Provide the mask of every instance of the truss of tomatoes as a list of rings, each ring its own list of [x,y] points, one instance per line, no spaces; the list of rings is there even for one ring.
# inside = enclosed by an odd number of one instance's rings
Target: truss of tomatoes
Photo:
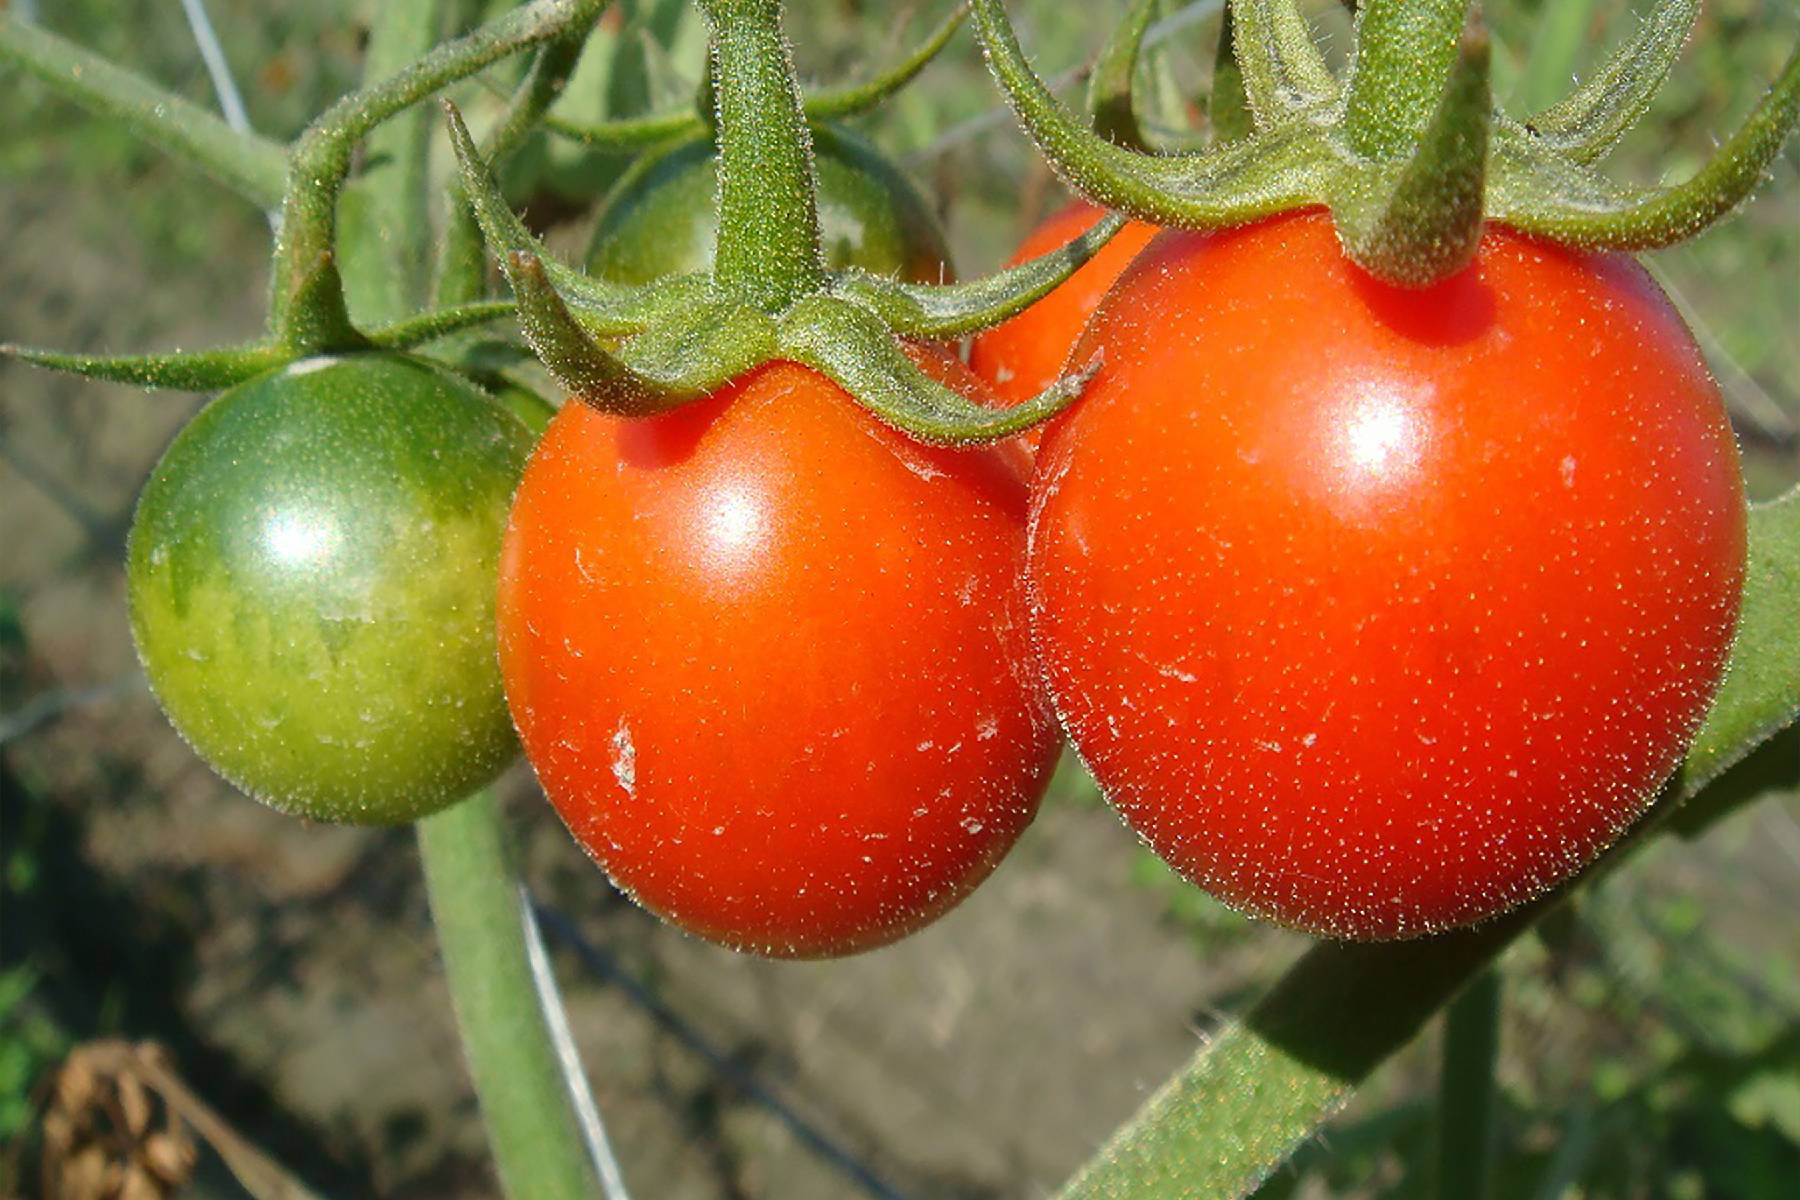
[[[1423,292],[1388,288],[1344,260],[1324,216],[1302,213],[1218,236],[1165,231],[1128,265],[1089,324],[1080,303],[1030,353],[1103,363],[1082,401],[1048,427],[1028,488],[1020,449],[927,449],[883,428],[812,372],[777,363],[678,413],[630,422],[567,405],[524,472],[500,564],[499,648],[511,711],[541,782],[576,837],[627,893],[693,933],[779,957],[842,954],[886,943],[931,921],[985,878],[1033,815],[1056,753],[1051,707],[1104,792],[1147,843],[1191,880],[1242,910],[1327,937],[1412,937],[1484,919],[1541,893],[1590,861],[1644,811],[1708,708],[1732,638],[1745,557],[1744,497],[1723,404],[1688,333],[1648,276],[1626,257],[1571,253],[1491,229],[1472,268]]]

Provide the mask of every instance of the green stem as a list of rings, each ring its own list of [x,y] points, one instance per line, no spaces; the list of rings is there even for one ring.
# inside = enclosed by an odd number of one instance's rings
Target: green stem
[[[1437,1120],[1435,1195],[1442,1200],[1486,1200],[1490,1194],[1495,1143],[1496,1093],[1494,1070],[1497,1056],[1502,985],[1497,967],[1488,967],[1449,1006],[1445,1022]]]
[[[1470,0],[1370,0],[1359,9],[1356,53],[1347,90],[1343,122],[1346,138],[1353,151],[1369,159],[1390,159],[1406,156],[1431,120],[1455,60]]]
[[[712,31],[719,152],[719,227],[714,276],[722,291],[771,313],[780,313],[800,297],[822,290],[826,277],[817,207],[811,142],[788,45],[780,29],[780,0],[698,0]]]
[[[499,806],[492,794],[484,792],[418,823],[418,835],[433,916],[464,1048],[505,1194],[518,1200],[589,1200],[602,1194],[537,993],[528,956],[522,896],[507,859]]]
[[[428,109],[417,107],[400,113],[368,133],[364,168],[346,189],[344,200],[343,268],[352,308],[361,321],[392,321],[415,309],[423,295],[431,246],[427,171],[432,116]],[[386,0],[377,8],[364,65],[363,81],[373,83],[397,74],[429,51],[439,37],[445,0]]]
[[[217,115],[80,46],[11,15],[0,13],[0,63],[10,63],[39,79],[60,94],[101,115],[115,119],[137,137],[209,173],[233,191],[265,209],[274,209],[281,201],[286,173],[285,153],[280,145],[255,135],[235,131]]]
[[[571,28],[592,22],[609,0],[536,0],[461,38],[444,44],[408,67],[335,103],[303,133],[294,145],[275,264],[272,321],[277,339],[296,353],[314,353],[366,345],[366,340],[351,325],[335,260],[336,206],[355,144],[382,121],[444,87],[526,47],[557,37]]]

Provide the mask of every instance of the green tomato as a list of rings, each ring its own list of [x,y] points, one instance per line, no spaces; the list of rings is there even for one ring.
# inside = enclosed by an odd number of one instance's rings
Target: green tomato
[[[934,283],[953,277],[946,237],[927,200],[902,170],[868,142],[839,126],[812,126],[824,253],[831,270],[855,267],[916,282]],[[588,269],[593,275],[622,284],[642,284],[667,276],[706,270],[712,266],[716,235],[717,151],[710,136],[680,141],[638,160],[622,177],[603,206],[588,257]]]
[[[497,669],[493,615],[497,562],[511,495],[535,438],[489,396],[440,368],[407,356],[367,353],[303,360],[229,390],[204,409],[171,443],[140,497],[128,545],[128,593],[134,638],[152,688],[179,733],[227,780],[277,809],[315,819],[362,824],[396,823],[436,811],[491,780],[517,752]]]

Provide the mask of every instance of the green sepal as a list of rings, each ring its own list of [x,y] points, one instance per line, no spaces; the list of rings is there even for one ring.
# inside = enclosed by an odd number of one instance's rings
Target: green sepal
[[[1133,0],[1125,18],[1119,23],[1097,57],[1090,71],[1087,94],[1087,104],[1091,126],[1098,135],[1117,145],[1141,151],[1152,150],[1134,109],[1134,78],[1139,64],[1144,36],[1156,12],[1158,0]]]
[[[1800,491],[1751,509],[1749,566],[1739,630],[1721,691],[1679,771],[1649,814],[1583,875],[1539,899],[1478,926],[1419,940],[1373,943],[1320,942],[1300,958],[1245,1016],[1220,1030],[1122,1126],[1058,1194],[1061,1200],[1158,1200],[1170,1196],[1239,1196],[1248,1194],[1340,1109],[1363,1078],[1414,1038],[1424,1023],[1533,923],[1560,904],[1579,884],[1603,876],[1658,830],[1685,832],[1675,816],[1707,801],[1703,788],[1732,780],[1724,771],[1793,721],[1800,704],[1800,645],[1792,635],[1800,620]]]
[[[1356,47],[1344,93],[1342,128],[1344,142],[1361,158],[1380,161],[1407,157],[1426,131],[1457,61],[1459,43],[1469,15],[1470,0],[1369,0],[1359,7],[1356,24]]]
[[[223,390],[282,365],[291,358],[278,347],[266,344],[202,351],[184,351],[122,356],[101,356],[77,354],[0,343],[0,358],[8,358],[49,369],[104,381],[129,384],[143,388],[209,392]]]
[[[709,75],[698,89],[696,102],[665,111],[593,124],[573,121],[552,114],[544,120],[546,127],[557,134],[603,150],[630,151],[703,133],[712,123],[712,89]],[[818,90],[802,100],[807,119],[814,122],[846,117],[870,110],[916,77],[946,46],[967,17],[967,2],[955,7],[914,51],[869,79],[857,83]]]
[[[1617,191],[1617,200],[1605,205],[1590,204],[1540,188],[1520,185],[1490,199],[1489,215],[1521,231],[1569,245],[1592,249],[1639,251],[1665,246],[1691,237],[1730,212],[1751,194],[1800,117],[1800,53],[1797,49],[1759,105],[1719,151],[1692,178],[1674,187]]]
[[[1322,185],[1335,156],[1327,144],[1325,130],[1305,121],[1287,121],[1256,137],[1228,143],[1197,154],[1155,156],[1136,153],[1102,139],[1066,109],[1032,71],[1005,16],[1001,0],[973,0],[975,24],[991,70],[1029,134],[1057,170],[1081,194],[1155,224],[1208,228],[1240,224],[1290,209],[1324,202]]]
[[[463,190],[491,250],[505,264],[508,255],[520,253],[534,257],[571,304],[580,310],[587,329],[603,336],[622,336],[642,331],[667,307],[666,286],[660,292],[618,287],[584,275],[554,261],[508,205],[496,178],[481,157],[456,105],[446,99],[443,103],[453,147],[461,170]]]
[[[630,339],[619,352],[620,359],[633,373],[663,395],[681,401],[699,398],[765,363],[779,354],[776,319],[747,304],[716,298],[687,307],[657,322],[651,329]]]
[[[1235,60],[1232,72],[1257,126],[1266,127],[1287,119],[1297,110],[1337,102],[1340,88],[1313,40],[1305,20],[1293,0],[1229,0],[1227,21]],[[1219,77],[1215,66],[1215,91]]]
[[[1385,170],[1367,168],[1343,175],[1343,192],[1332,197],[1332,211],[1339,239],[1348,257],[1385,282],[1403,287],[1424,288],[1457,272],[1474,258],[1481,236],[1492,105],[1489,75],[1490,43],[1485,30],[1472,21],[1460,44],[1458,57],[1437,110],[1414,151],[1387,186],[1371,189],[1371,181],[1381,180]]]
[[[368,336],[372,344],[383,349],[404,350],[514,315],[517,304],[508,300],[486,300],[433,310],[396,321],[369,331]]]
[[[1098,364],[1056,381],[1032,399],[1011,408],[990,408],[980,405],[925,375],[902,350],[893,333],[875,314],[857,304],[827,295],[815,295],[799,301],[780,321],[779,354],[828,376],[878,419],[923,442],[953,445],[976,445],[1015,435],[1054,416],[1074,401]]]
[[[868,308],[900,336],[932,339],[953,338],[987,329],[1018,314],[1057,287],[1084,264],[1124,226],[1125,218],[1111,213],[1080,236],[1061,247],[1017,265],[973,281],[944,285],[922,285],[856,270],[839,273],[831,280],[830,293]]]
[[[1555,153],[1580,164],[1592,163],[1607,155],[1644,113],[1672,68],[1700,13],[1700,0],[1663,0],[1643,23],[1637,35],[1610,57],[1594,74],[1567,97],[1524,122],[1525,127]]]
[[[547,276],[541,258],[527,251],[511,251],[501,260],[516,297],[521,328],[533,350],[559,384],[577,398],[601,411],[626,416],[643,416],[669,410],[698,394],[680,384],[668,388],[640,374],[599,344],[568,309]]]
[[[543,120],[545,112],[559,98],[587,43],[586,31],[579,31],[545,44],[534,57],[531,66],[484,139],[481,158],[495,163],[508,157]],[[458,179],[451,189],[452,197],[447,225],[437,259],[434,298],[439,305],[463,304],[480,298],[486,291],[486,260],[480,227]]]

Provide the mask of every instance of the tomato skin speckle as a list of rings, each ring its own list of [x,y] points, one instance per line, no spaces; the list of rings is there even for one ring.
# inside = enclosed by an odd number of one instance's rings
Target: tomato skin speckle
[[[958,902],[991,871],[1033,816],[1055,761],[1058,736],[1029,646],[1023,584],[1028,463],[1017,446],[967,452],[923,447],[880,425],[818,374],[777,362],[750,373],[713,396],[661,417],[628,422],[570,402],[551,424],[520,485],[502,557],[498,606],[500,658],[512,712],[541,783],[573,834],[624,892],[683,929],[733,948],[779,957],[821,957],[872,949],[925,925]],[[959,362],[920,350],[921,364],[957,386],[979,388]]]
[[[1218,235],[1162,233],[1119,280],[1076,351],[1103,354],[1103,367],[1080,403],[1048,428],[1034,476],[1029,574],[1034,633],[1060,717],[1086,763],[1127,822],[1185,877],[1242,910],[1321,935],[1369,940],[1420,935],[1488,918],[1541,893],[1589,862],[1641,814],[1679,759],[1716,691],[1734,630],[1745,561],[1745,508],[1735,446],[1718,391],[1686,329],[1645,272],[1625,257],[1574,254],[1490,228],[1474,267],[1429,291],[1405,292],[1375,282],[1343,259],[1327,219],[1309,213]]]

